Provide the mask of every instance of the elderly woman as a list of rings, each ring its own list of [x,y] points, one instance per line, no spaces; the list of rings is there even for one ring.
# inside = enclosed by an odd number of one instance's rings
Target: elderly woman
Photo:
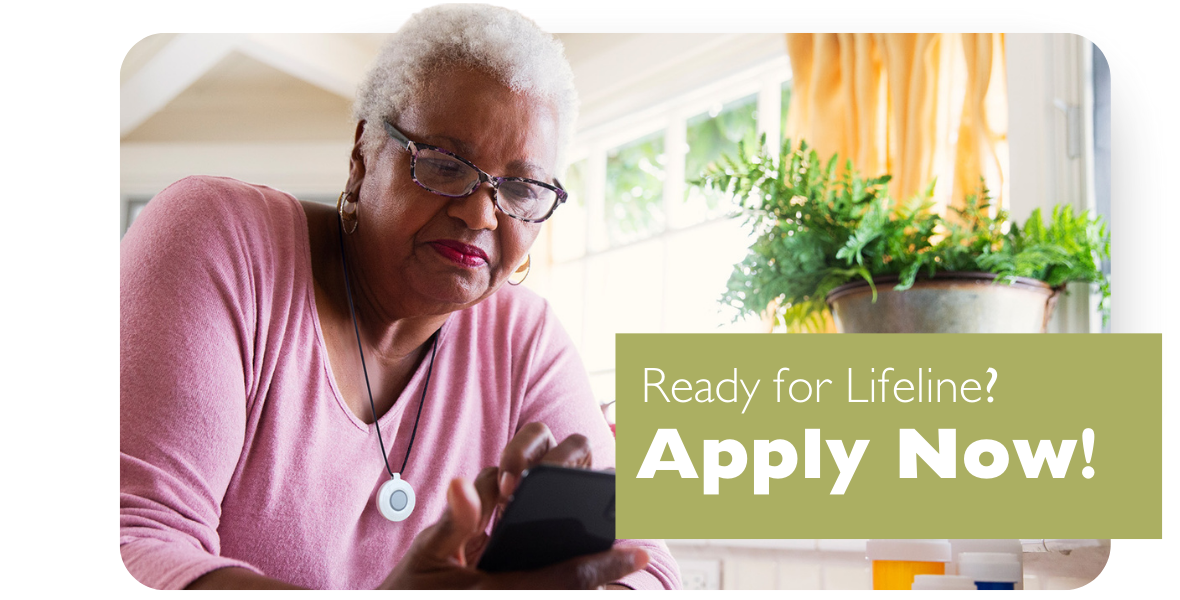
[[[349,177],[336,209],[301,202],[277,190],[223,178],[188,178],[166,189],[149,204],[123,241],[121,283],[121,552],[127,568],[138,580],[155,588],[676,587],[676,566],[660,541],[619,541],[613,550],[533,572],[490,574],[474,569],[495,509],[513,491],[522,471],[539,462],[598,468],[613,466],[613,441],[594,401],[580,359],[545,301],[525,290],[503,284],[529,262],[529,249],[542,225],[567,197],[556,180],[577,108],[572,76],[559,44],[522,16],[504,9],[462,5],[434,8],[415,15],[388,44],[359,91]]]

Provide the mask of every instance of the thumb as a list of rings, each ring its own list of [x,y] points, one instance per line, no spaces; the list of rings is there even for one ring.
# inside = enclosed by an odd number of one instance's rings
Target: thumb
[[[438,522],[430,530],[426,546],[429,553],[437,558],[457,560],[460,564],[465,566],[465,554],[464,550],[469,539],[478,533],[481,517],[479,496],[471,482],[456,478],[448,486],[447,495],[448,507]]]

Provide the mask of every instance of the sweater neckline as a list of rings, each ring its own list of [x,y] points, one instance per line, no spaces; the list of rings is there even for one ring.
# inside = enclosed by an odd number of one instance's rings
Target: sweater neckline
[[[290,196],[295,203],[302,226],[303,235],[299,236],[302,257],[302,286],[307,297],[307,316],[315,326],[315,341],[322,369],[328,380],[334,401],[342,414],[356,429],[376,437],[376,426],[372,423],[366,423],[351,410],[341,391],[328,356],[328,346],[320,322],[320,312],[315,301],[315,275],[312,265],[312,242],[307,212],[297,198]],[[400,436],[401,426],[395,426],[405,414],[407,405],[413,404],[413,410],[417,413],[417,406],[431,361],[425,358],[414,368],[414,373],[391,407],[375,421],[383,429],[394,432],[392,438]],[[439,331],[439,356],[435,357],[435,363],[447,358],[445,339],[452,320],[448,316]],[[387,450],[394,452],[392,445]]]

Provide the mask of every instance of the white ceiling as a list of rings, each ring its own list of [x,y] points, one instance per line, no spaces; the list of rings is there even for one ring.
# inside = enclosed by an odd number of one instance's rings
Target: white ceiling
[[[121,74],[121,116],[120,171],[121,187],[124,197],[148,198],[181,177],[197,174],[230,176],[246,181],[266,183],[305,198],[331,199],[347,175],[347,158],[356,127],[351,118],[352,95],[387,34],[159,34],[143,39],[126,55]],[[578,126],[580,133],[653,106],[773,56],[784,57],[783,36],[776,34],[556,34],[566,47],[582,103]]]
[[[129,51],[121,72],[121,131],[124,142],[202,142],[214,140],[240,141],[317,140],[347,134],[348,106],[360,79],[384,36],[331,34],[163,34],[146,37]]]
[[[350,107],[356,85],[388,34],[158,34],[145,38],[129,51],[121,69],[123,143],[304,142],[350,140],[353,134]],[[555,34],[565,46],[583,102],[583,122],[605,119],[593,117],[594,109],[617,105],[620,97],[659,94],[692,72],[741,67],[730,59],[735,47],[748,54],[752,43],[760,56],[781,51],[781,36],[770,34],[574,34]]]

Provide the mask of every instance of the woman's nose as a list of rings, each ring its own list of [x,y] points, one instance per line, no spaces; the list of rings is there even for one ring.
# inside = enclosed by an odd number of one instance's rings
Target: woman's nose
[[[495,230],[498,224],[495,203],[493,198],[494,190],[488,182],[481,182],[469,196],[452,199],[447,210],[447,214],[464,222],[468,229],[475,230]]]

